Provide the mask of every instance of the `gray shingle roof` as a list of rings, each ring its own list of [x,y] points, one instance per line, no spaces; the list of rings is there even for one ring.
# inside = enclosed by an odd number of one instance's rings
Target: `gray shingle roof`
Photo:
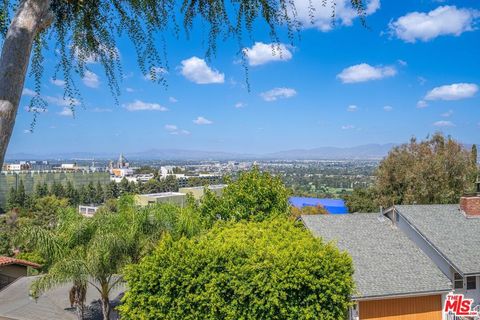
[[[401,205],[396,207],[400,214],[422,234],[445,258],[451,262],[456,269],[464,274],[480,274],[480,218],[467,218],[460,210],[459,205]]]
[[[63,285],[46,292],[36,300],[29,296],[30,285],[36,277],[24,277],[18,279],[4,289],[0,291],[0,319],[25,320],[77,320],[76,315],[70,310],[69,293],[71,286],[70,284]],[[87,291],[87,296],[86,303],[89,304],[86,314],[85,320],[102,320],[102,315],[100,306],[95,300],[99,299],[99,294],[93,286],[89,285]],[[112,299],[125,289],[123,285],[112,290],[110,298]],[[112,312],[111,318],[114,318],[116,313]]]
[[[421,250],[399,230],[394,228],[384,219],[379,219],[378,214],[365,214],[333,215],[303,215],[302,219],[305,225],[314,235],[322,238],[326,241],[335,241],[340,250],[345,250],[351,255],[354,265],[354,276],[357,292],[353,298],[379,297],[449,291],[452,283]]]

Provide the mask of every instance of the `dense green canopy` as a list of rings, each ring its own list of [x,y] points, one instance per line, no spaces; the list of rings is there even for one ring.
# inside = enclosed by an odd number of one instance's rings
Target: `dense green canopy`
[[[140,264],[130,266],[125,275],[129,289],[126,293],[121,308],[122,319],[256,319],[345,319],[350,305],[350,296],[353,291],[352,262],[347,253],[342,253],[332,244],[325,244],[319,239],[315,238],[306,230],[285,219],[271,221],[230,223],[216,226],[206,234],[196,239],[166,240],[160,243],[154,254],[145,258]]]
[[[227,179],[228,186],[224,189],[220,197],[207,189],[205,195],[201,201],[199,209],[203,216],[211,221],[215,221],[219,219],[224,220],[238,221],[242,220],[257,221],[267,220],[276,217],[287,217],[290,213],[290,206],[288,202],[289,191],[285,186],[279,177],[275,177],[267,172],[261,172],[256,166],[250,171],[242,172],[236,181],[231,181]]]

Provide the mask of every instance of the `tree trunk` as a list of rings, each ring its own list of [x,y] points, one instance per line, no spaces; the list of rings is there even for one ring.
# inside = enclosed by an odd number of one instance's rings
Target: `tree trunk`
[[[110,311],[111,311],[110,307],[110,303],[108,293],[106,295],[102,295],[101,302],[102,302],[102,306],[103,320],[109,320],[110,318]]]
[[[50,7],[51,0],[22,0],[17,9],[13,20],[9,28],[4,42],[0,59],[0,169],[3,165],[4,159],[8,144],[12,133],[28,67],[33,43],[36,37],[41,31],[49,26],[53,17]]]

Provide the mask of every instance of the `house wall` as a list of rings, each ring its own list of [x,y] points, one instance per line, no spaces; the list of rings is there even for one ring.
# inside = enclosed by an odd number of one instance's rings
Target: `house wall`
[[[442,295],[437,295],[412,297],[376,300],[359,301],[359,319],[364,320],[442,320]]]
[[[27,274],[27,267],[23,266],[15,265],[9,265],[1,267],[0,268],[0,275],[4,275],[10,277],[17,278],[28,275]]]
[[[171,195],[173,196],[165,197],[160,197],[156,199],[156,202],[159,203],[167,203],[177,205],[184,208],[186,200],[186,195]]]
[[[4,266],[0,267],[0,290],[7,286],[8,285],[15,280],[19,278],[27,275],[27,267],[23,266],[15,265],[6,265],[8,266]]]
[[[135,197],[135,203],[140,206],[147,206],[151,204],[158,203],[167,203],[177,205],[181,207],[185,206],[186,199],[186,195],[184,194],[170,194],[172,195],[164,196],[159,196],[137,195]]]
[[[460,294],[464,294],[465,297],[474,300],[474,306],[480,306],[480,276],[475,276],[476,282],[476,287],[475,289],[467,290],[467,277],[464,278],[464,288],[462,289],[457,289],[456,288],[455,293]]]
[[[194,198],[196,200],[198,200],[202,198],[204,194],[204,188],[192,188],[187,187],[183,188],[179,188],[179,192],[187,194],[191,194]]]

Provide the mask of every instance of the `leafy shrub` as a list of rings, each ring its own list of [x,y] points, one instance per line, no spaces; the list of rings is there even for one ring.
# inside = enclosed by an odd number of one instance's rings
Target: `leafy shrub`
[[[351,259],[346,253],[342,253],[333,245],[324,243],[290,221],[277,219],[272,221],[229,223],[215,226],[209,232],[198,238],[174,240],[168,237],[160,243],[155,252],[137,265],[130,265],[125,274],[129,289],[123,300],[124,304],[120,308],[123,319],[295,319],[342,319],[346,317],[353,288],[352,274],[353,270]]]

